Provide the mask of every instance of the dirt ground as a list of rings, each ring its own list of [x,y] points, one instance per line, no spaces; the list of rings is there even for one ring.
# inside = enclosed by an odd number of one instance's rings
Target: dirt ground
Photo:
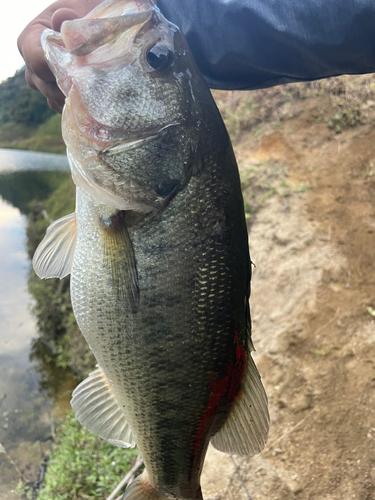
[[[301,101],[297,112],[259,134],[244,133],[234,145],[243,181],[245,202],[251,199],[258,171],[260,176],[277,165],[278,171],[261,207],[251,219],[250,238],[251,256],[256,266],[253,273],[251,304],[256,363],[262,376],[270,403],[271,431],[265,450],[255,458],[229,457],[210,448],[202,480],[205,500],[281,500],[344,499],[375,500],[375,311],[375,250],[375,122],[370,114],[366,122],[336,130],[319,117],[334,112],[330,95],[323,93],[318,97]],[[373,108],[375,101],[363,102],[363,107]],[[251,172],[253,183],[246,182]]]

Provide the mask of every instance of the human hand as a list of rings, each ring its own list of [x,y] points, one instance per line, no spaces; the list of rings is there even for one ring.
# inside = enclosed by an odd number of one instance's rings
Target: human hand
[[[42,32],[47,28],[60,32],[61,24],[66,20],[71,20],[83,17],[104,0],[58,0],[52,4],[29,23],[20,35],[18,39],[18,47],[21,54],[25,61],[26,67],[25,76],[27,84],[34,90],[41,92],[47,99],[48,104],[52,110],[61,113],[64,105],[65,97],[58,87],[54,76],[45,60],[40,40]]]

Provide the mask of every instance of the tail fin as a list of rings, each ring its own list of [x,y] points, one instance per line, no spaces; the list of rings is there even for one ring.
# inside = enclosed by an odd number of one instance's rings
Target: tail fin
[[[136,478],[126,490],[121,500],[182,500],[174,495],[170,494],[164,490],[157,490],[153,488],[148,479],[148,476],[146,470],[140,475]],[[200,489],[196,496],[192,497],[188,500],[204,500]]]

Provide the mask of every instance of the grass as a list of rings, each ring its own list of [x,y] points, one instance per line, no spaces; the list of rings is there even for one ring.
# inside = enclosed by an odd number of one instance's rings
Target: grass
[[[38,496],[32,487],[23,485],[19,489],[20,494],[26,498],[42,500],[72,500],[106,498],[134,463],[138,452],[134,450],[119,449],[93,435],[79,424],[71,414],[64,423],[57,428],[56,441],[53,445],[52,458],[48,464],[45,480],[45,487]],[[61,368],[69,367],[80,381],[95,367],[95,360],[75,321],[70,300],[69,277],[62,279],[40,280],[31,269],[28,284],[29,290],[34,299],[33,311],[37,319],[40,336],[32,344],[30,358],[37,363],[36,369],[40,372],[42,382],[57,370],[50,366]],[[27,235],[28,252],[31,257],[43,237],[50,222],[74,211],[75,207],[75,187],[70,178],[66,178],[55,190],[48,199],[42,202],[31,202],[28,216]]]
[[[259,162],[252,164],[248,169],[241,169],[241,184],[244,201],[245,214],[248,222],[248,226],[251,226],[255,219],[256,214],[269,198],[275,195],[279,195],[283,197],[288,197],[291,193],[291,189],[284,180],[287,174],[283,162],[270,160],[263,162]]]
[[[52,447],[52,456],[48,463],[44,487],[36,497],[34,490],[20,486],[19,491],[26,498],[42,500],[73,500],[104,499],[109,495],[134,464],[138,455],[138,449],[124,449],[116,447],[87,431],[75,418],[72,414],[68,414],[66,420],[57,428],[55,441]]]
[[[36,127],[28,126],[11,122],[7,123],[0,128],[0,147],[6,148],[39,151],[63,154],[66,150],[61,134],[61,115],[53,115],[44,123]]]
[[[213,94],[232,140],[236,141],[242,132],[250,130],[255,138],[268,130],[267,124],[275,128],[283,121],[298,115],[304,110],[308,101],[312,98],[326,95],[328,99],[327,105],[312,118],[315,123],[321,123],[329,127],[336,133],[340,133],[344,129],[366,123],[372,116],[375,110],[375,78],[371,75],[344,76],[311,82],[296,83],[248,92],[240,91],[213,91]]]
[[[298,184],[297,191],[299,193],[303,193],[309,191],[311,191],[313,189],[312,186],[306,184],[302,182]]]
[[[347,107],[342,108],[341,110],[335,113],[331,119],[327,121],[327,125],[330,129],[334,130],[336,134],[341,133],[343,129],[350,127],[354,127],[365,122],[366,118],[364,113],[361,108],[361,104],[357,104],[351,108]],[[338,106],[342,106],[342,104],[338,104]]]
[[[252,147],[257,148],[265,136],[281,126],[286,121],[305,112],[306,124],[310,122],[331,129],[333,134],[338,134],[347,129],[362,125],[375,118],[375,78],[371,75],[344,76],[312,82],[296,83],[248,92],[240,91],[216,91],[212,92],[230,135],[232,142],[236,143],[244,132],[251,132]],[[275,195],[286,197],[291,194],[292,190],[285,181],[287,174],[286,165],[279,161],[272,160],[252,163],[250,159],[250,165],[247,167],[240,163],[241,184],[244,198],[245,213],[250,227],[254,221],[256,214],[269,198]],[[311,186],[300,183],[296,192],[301,193],[311,190]],[[367,176],[374,176],[375,169],[371,162],[366,166]],[[292,127],[288,133],[294,133]],[[315,106],[318,101],[319,107]]]
[[[33,313],[36,317],[39,331],[39,339],[32,344],[32,358],[43,364],[44,349],[40,349],[40,339],[47,343],[54,355],[54,361],[58,367],[64,368],[68,366],[73,370],[79,380],[83,379],[95,366],[95,360],[80,332],[73,315],[70,297],[70,281],[69,276],[61,280],[57,279],[40,280],[32,269],[31,270],[28,285],[29,291],[34,299]],[[26,229],[28,253],[31,259],[37,247],[44,236],[50,222],[75,211],[75,187],[70,177],[63,181],[48,199],[43,202],[32,202],[29,207],[28,223]]]

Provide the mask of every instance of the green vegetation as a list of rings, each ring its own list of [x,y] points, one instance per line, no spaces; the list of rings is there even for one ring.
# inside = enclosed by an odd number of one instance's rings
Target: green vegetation
[[[16,73],[13,77],[9,78],[0,84],[0,147],[13,148],[56,153],[65,153],[65,147],[61,135],[61,116],[56,114],[49,108],[45,97],[29,88],[26,83],[24,73],[24,68]]]
[[[21,487],[20,492],[28,498],[35,498],[39,500],[73,500],[104,499],[110,494],[125,475],[134,466],[138,453],[138,449],[121,449],[110,444],[95,436],[80,425],[73,415],[69,414],[66,419],[57,429],[56,440],[52,447],[52,457],[48,464],[44,487],[36,498],[32,489]]]
[[[32,484],[20,485],[19,492],[23,498],[43,500],[72,500],[104,498],[108,496],[134,463],[138,454],[136,449],[129,450],[119,449],[93,435],[79,424],[71,414],[63,423],[57,423],[56,438],[52,448],[52,457],[48,464],[43,491],[36,491]],[[31,346],[31,358],[40,374],[42,386],[53,400],[69,396],[60,394],[87,376],[95,368],[95,360],[75,321],[70,300],[69,277],[62,279],[40,280],[31,269],[28,284],[29,290],[34,299],[33,311],[37,319],[39,336]],[[44,97],[28,88],[24,79],[24,70],[0,84],[0,147],[24,149],[57,153],[65,153],[65,148],[61,136],[61,117],[50,110]],[[61,172],[17,172],[2,178],[0,195],[19,208],[28,218],[27,231],[27,250],[31,259],[51,222],[75,210],[75,187],[69,175]]]
[[[236,91],[213,91],[213,94],[231,137],[235,141],[244,131],[251,131],[254,137],[266,133],[275,128],[283,121],[294,117],[304,112],[312,98],[323,96],[324,109],[311,108],[311,122],[319,123],[331,129],[335,135],[346,129],[366,123],[373,118],[375,107],[375,84],[373,80],[373,75],[343,76],[311,82],[295,83],[250,92]]]
[[[212,91],[233,143],[238,145],[241,149],[245,147],[253,158],[247,154],[239,163],[246,218],[249,228],[255,220],[257,212],[272,196],[277,195],[285,198],[292,194],[292,189],[285,181],[287,174],[287,166],[277,159],[279,146],[276,142],[273,146],[274,160],[271,153],[269,158],[262,154],[262,145],[266,150],[273,149],[263,142],[287,121],[299,116],[301,122],[308,127],[314,124],[322,136],[328,134],[332,138],[337,134],[366,123],[371,123],[375,118],[375,85],[372,74],[347,77],[343,76],[311,82],[296,83],[248,92],[238,91]],[[369,177],[375,176],[375,169],[372,160],[364,164]],[[284,126],[282,135],[288,148],[287,133],[297,135],[291,126],[288,131]],[[313,188],[301,182],[296,189],[298,193],[303,193]],[[285,199],[284,208],[288,211],[288,203]],[[243,135],[245,142],[240,143]],[[256,155],[258,148],[261,154]],[[284,143],[279,147],[285,147]]]
[[[359,104],[351,108],[344,108],[334,114],[334,115],[331,119],[327,121],[327,126],[335,131],[336,135],[337,134],[341,133],[343,128],[354,127],[365,122],[365,116]]]
[[[49,464],[44,488],[39,495],[38,500],[47,500],[94,499],[102,499],[108,496],[134,464],[138,453],[138,449],[124,449],[118,448],[98,438],[81,426],[73,415],[68,415],[67,420],[58,428],[56,442],[53,446],[53,455]]]
[[[312,186],[310,186],[302,182],[298,185],[297,190],[298,193],[303,193],[309,191],[311,191],[313,189]]]
[[[244,200],[245,215],[249,227],[254,222],[256,214],[271,196],[277,194],[283,197],[289,196],[291,192],[291,188],[283,180],[287,175],[285,167],[282,162],[269,160],[264,162],[253,160],[251,166],[245,170],[241,171],[241,184]]]
[[[95,361],[93,356],[81,334],[74,318],[70,298],[69,284],[70,280],[69,276],[61,280],[57,279],[40,280],[31,269],[28,285],[29,290],[35,301],[33,311],[36,317],[40,334],[38,340],[32,344],[32,358],[43,360],[46,355],[45,344],[49,347],[49,351],[53,353],[56,366],[63,368],[69,366],[80,381],[95,367]],[[69,175],[60,184],[45,202],[37,201],[31,202],[29,206],[28,224],[26,228],[28,253],[31,259],[37,247],[44,236],[47,228],[52,221],[73,212],[75,208],[75,187]],[[48,359],[51,354],[47,354]]]
[[[57,426],[56,439],[52,449],[52,458],[48,463],[44,487],[38,495],[31,485],[22,485],[19,489],[21,496],[35,500],[72,500],[104,498],[108,496],[121,479],[134,464],[138,451],[119,449],[93,435],[79,424],[72,415],[68,415],[67,419],[61,424]],[[36,362],[36,367],[42,377],[42,385],[52,399],[57,399],[67,379],[74,374],[76,384],[95,368],[95,360],[80,332],[74,318],[70,299],[69,278],[40,280],[31,269],[28,285],[29,290],[34,299],[33,311],[37,319],[39,330],[39,337],[33,343],[31,349],[31,359]],[[27,248],[31,259],[48,226],[53,221],[75,210],[75,187],[67,173],[63,179],[59,178],[59,185],[45,201],[35,200],[30,203],[28,209]]]
[[[0,196],[19,209],[22,213],[27,215],[33,207],[29,204],[38,200],[44,200],[50,196],[53,191],[57,189],[60,184],[66,182],[70,177],[70,173],[58,171],[53,172],[45,171],[29,171],[20,171],[1,173],[0,178]]]
[[[25,79],[25,72],[24,68],[16,72],[14,76],[9,78],[0,84],[0,125],[11,122],[29,125],[38,125],[44,122],[53,112],[48,106],[45,98],[38,92],[32,91],[27,85]]]
[[[70,413],[64,422],[57,426],[56,439],[52,448],[52,457],[47,466],[44,487],[39,493],[33,489],[32,485],[20,486],[19,491],[22,496],[34,500],[73,500],[102,499],[108,496],[134,464],[138,453],[138,449],[120,449],[91,434]],[[30,358],[37,362],[37,368],[42,377],[42,386],[46,388],[51,398],[55,400],[53,391],[58,392],[69,374],[73,372],[77,382],[86,377],[88,373],[94,369],[95,360],[80,332],[74,318],[70,301],[69,278],[41,280],[35,275],[34,271],[30,271],[29,290],[35,300],[33,311],[37,319],[39,330],[39,338],[33,342]],[[27,241],[28,252],[31,257],[43,237],[50,222],[74,211],[75,205],[75,186],[67,174],[60,184],[45,201],[31,201],[28,212]],[[62,368],[69,369],[64,374]]]
[[[66,149],[61,136],[61,115],[54,115],[49,117],[46,122],[38,126],[31,126],[9,122],[0,127],[0,147],[48,152],[52,153],[61,154],[65,153]]]

